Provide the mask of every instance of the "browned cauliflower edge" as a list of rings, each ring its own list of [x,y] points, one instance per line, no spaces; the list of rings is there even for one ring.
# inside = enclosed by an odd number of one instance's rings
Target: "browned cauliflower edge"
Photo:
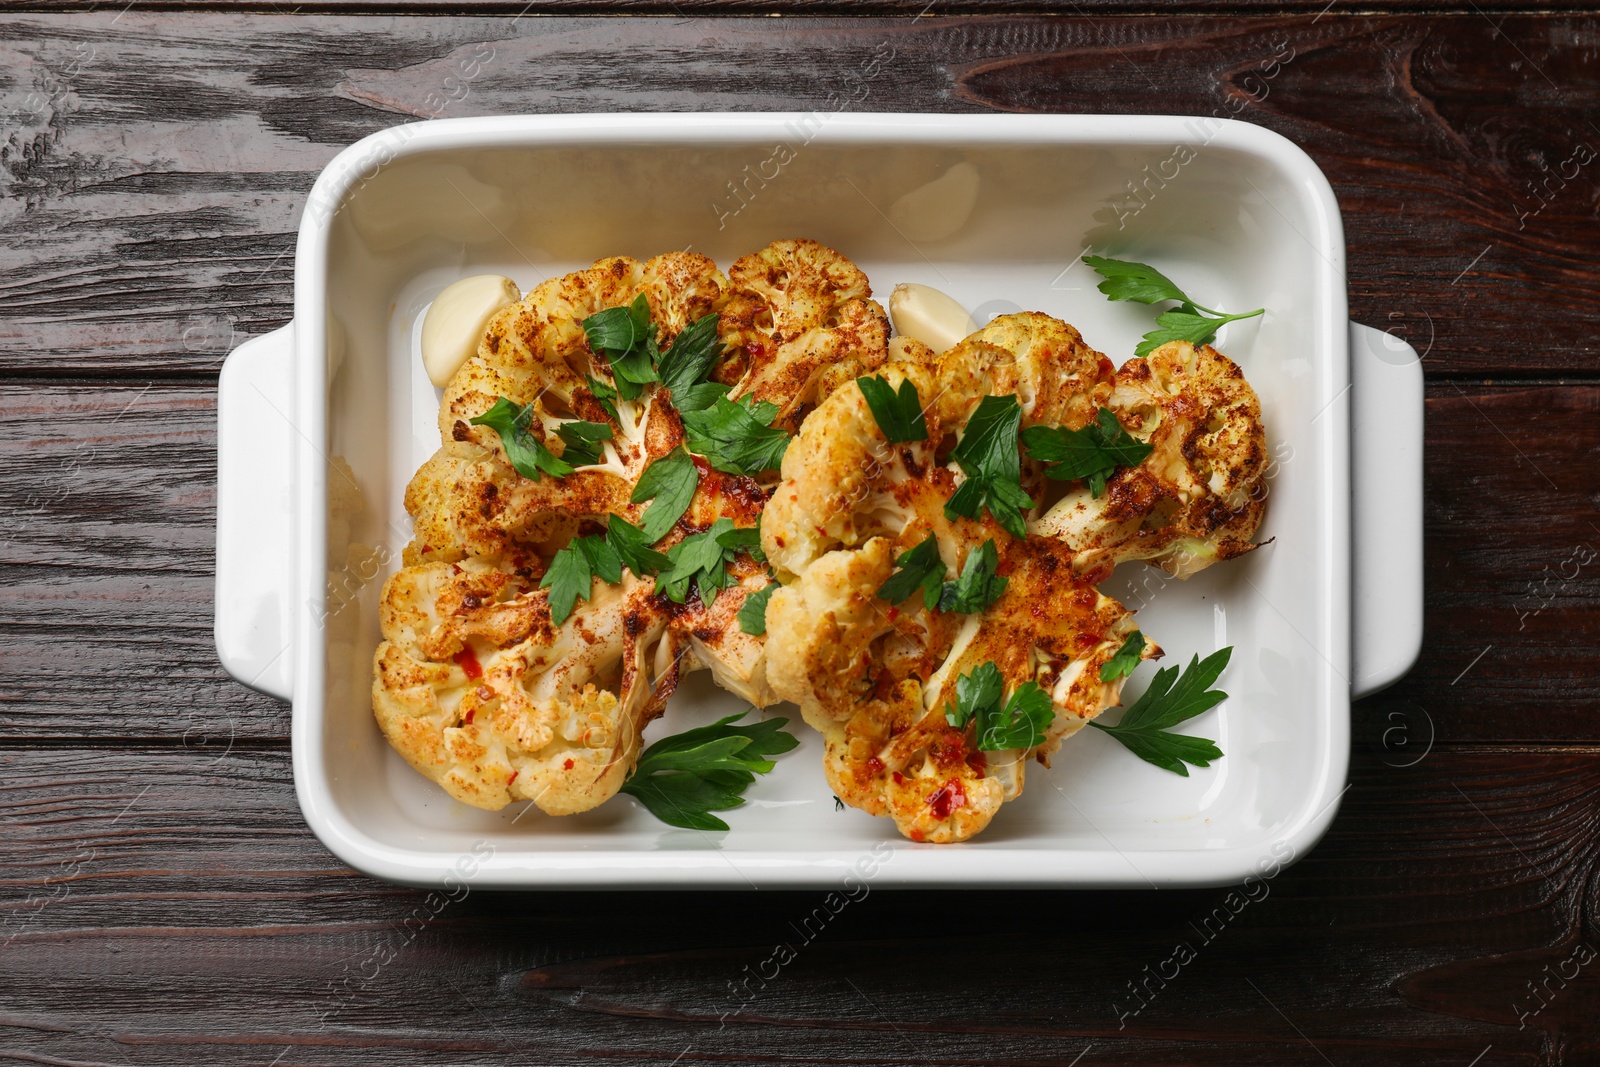
[[[608,395],[614,377],[607,357],[592,350],[582,320],[644,296],[662,350],[701,317],[717,313],[718,355],[709,378],[731,385],[730,394],[776,406],[775,426],[794,425],[833,387],[884,362],[888,323],[854,264],[813,241],[784,241],[738,261],[727,278],[708,257],[677,251],[642,262],[618,256],[540,285],[490,319],[478,350],[446,386],[440,412],[441,449],[413,476],[404,500],[416,528],[401,569],[386,582],[379,614],[383,641],[374,657],[373,709],[385,737],[412,765],[459,801],[492,810],[525,798],[552,815],[587,811],[616,793],[637,760],[642,733],[688,670],[709,669],[718,683],[760,707],[778,700],[766,679],[765,641],[742,631],[736,618],[746,596],[768,585],[767,567],[744,551],[728,554],[726,583],[708,604],[692,590],[678,603],[628,569],[615,584],[594,575],[567,617],[553,622],[549,589],[539,588],[557,555],[581,537],[602,537],[613,515],[637,526],[650,504],[630,499],[645,469],[689,442],[668,389],[650,384],[633,400]],[[530,479],[517,471],[497,430],[473,422],[503,398],[528,410],[527,433],[558,458],[566,452],[559,427],[576,419],[612,427],[598,462],[578,464],[571,474]],[[652,548],[665,553],[727,519],[736,529],[756,527],[774,479],[728,474],[691,454],[699,479],[683,516]]]

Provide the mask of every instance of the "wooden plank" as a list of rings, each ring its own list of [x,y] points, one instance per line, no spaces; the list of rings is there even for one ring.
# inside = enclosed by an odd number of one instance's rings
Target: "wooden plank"
[[[34,381],[0,383],[0,679],[0,721],[7,739],[142,737],[169,739],[197,749],[252,737],[286,738],[288,706],[245,689],[227,677],[217,659],[213,637],[215,462],[215,389],[206,383],[49,383]]]
[[[211,638],[214,483],[214,391],[206,384],[161,381],[150,386],[85,381],[41,389],[34,384],[0,384],[0,561],[12,565],[0,571],[0,675],[9,679],[0,704],[10,735],[20,737],[180,737],[210,712],[243,738],[283,739],[288,731],[286,708],[230,683],[217,664]],[[1508,387],[1436,382],[1429,389],[1427,424],[1427,608],[1425,648],[1410,677],[1358,711],[1356,743],[1487,742],[1600,739],[1600,514],[1600,386]]]
[[[1317,1063],[1490,1065],[1549,1062],[1548,1034],[1562,1029],[1565,1063],[1589,1062],[1600,982],[1587,968],[1532,1015],[1529,988],[1597,931],[1592,886],[1600,856],[1600,752],[1439,749],[1406,770],[1358,754],[1338,819],[1314,853],[1284,870],[1264,845],[1262,876],[1243,888],[1149,893],[918,893],[854,887],[854,900],[819,892],[653,893],[649,900],[607,893],[494,894],[469,888],[444,895],[386,886],[344,869],[316,844],[295,809],[287,752],[237,749],[218,759],[170,750],[84,752],[29,750],[0,753],[0,802],[7,817],[0,901],[0,1053],[31,1062],[138,1063],[157,1048],[202,1063],[486,1062],[748,1062],[1133,1063]],[[782,966],[771,959],[780,944],[796,955]],[[1179,944],[1194,958],[1173,963]]]
[[[1421,660],[1411,674],[1379,700],[1379,736],[1389,726],[1409,721],[1413,741],[1432,731],[1445,740],[1600,740],[1600,511],[1600,393],[1591,387],[1547,386],[1512,389],[1443,383],[1430,387],[1427,401],[1425,639]]]
[[[58,741],[103,743],[114,738],[162,739],[195,749],[216,750],[244,739],[288,739],[289,705],[249,690],[228,677],[218,660],[213,635],[213,577],[132,570],[84,571],[61,567],[22,567],[0,565],[0,727],[5,743]]]
[[[216,392],[214,383],[32,381],[0,383],[0,563],[114,570],[161,571],[174,575],[210,575],[215,548]]]
[[[590,110],[821,109],[837,106],[839,76],[884,44],[895,50],[861,106],[879,110],[967,110],[1233,114],[1285,134],[1305,147],[1330,176],[1345,211],[1353,317],[1413,331],[1434,374],[1597,374],[1597,341],[1575,325],[1600,313],[1600,226],[1595,226],[1600,70],[1588,58],[1600,33],[1596,16],[1412,16],[941,18],[871,22],[831,19],[655,20],[507,18],[343,18],[109,11],[9,17],[0,29],[8,85],[3,102],[18,118],[0,169],[5,196],[0,228],[12,270],[0,290],[0,374],[212,374],[233,342],[284,323],[290,314],[293,233],[315,172],[345,144],[399,121],[421,117]],[[478,77],[440,96],[460,57],[485,43],[495,52]]]
[[[126,6],[133,11],[205,10],[273,14],[464,14],[532,17],[553,16],[630,16],[723,17],[736,16],[933,18],[955,16],[1039,14],[1075,17],[1150,13],[1150,5],[1121,0],[944,0],[853,0],[846,9],[829,0],[532,0],[313,0],[291,4],[262,0],[206,0],[202,4],[178,0],[133,0]],[[1360,4],[1317,0],[1169,0],[1162,11],[1190,15],[1305,15],[1327,17],[1349,13],[1496,14],[1527,10],[1527,5],[1510,0],[1484,0],[1483,4],[1441,5],[1419,0],[1369,0]],[[121,10],[124,5],[103,0],[24,0],[13,7],[17,11],[62,12]],[[1548,0],[1539,7],[1548,12],[1593,11],[1591,0]]]

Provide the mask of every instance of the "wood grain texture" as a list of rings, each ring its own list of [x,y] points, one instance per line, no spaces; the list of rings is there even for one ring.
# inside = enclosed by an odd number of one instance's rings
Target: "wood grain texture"
[[[449,5],[461,18],[410,17],[443,5],[385,0],[321,0],[314,10],[396,13],[318,17],[286,0],[214,0],[211,13],[170,14],[165,1],[38,0],[0,23],[0,626],[0,1064],[828,1063],[1498,1065],[1600,1063],[1600,964],[1573,961],[1600,946],[1600,364],[1597,345],[1600,162],[1569,166],[1581,144],[1600,150],[1600,14],[1561,1],[1527,14],[1487,1],[1442,18],[1408,14],[1424,5],[1183,0],[1148,18],[1121,0],[1062,5],[951,0],[918,19],[703,19],[710,12],[776,13],[765,0],[554,0],[522,10],[514,0]],[[1243,891],[911,893],[874,889],[807,934],[826,893],[436,894],[384,885],[345,868],[312,838],[294,802],[286,706],[227,680],[211,647],[216,371],[231,347],[290,318],[294,235],[310,182],[332,154],[363,135],[420,116],[587,110],[825,108],[838,77],[886,42],[895,55],[862,106],[884,110],[1236,113],[1295,139],[1328,172],[1346,214],[1352,317],[1406,333],[1428,369],[1427,634],[1421,663],[1399,686],[1353,709],[1351,787],[1327,838],[1302,862]],[[487,41],[496,58],[453,104],[431,107],[458,57]],[[813,3],[787,11],[916,14],[917,5],[875,0],[845,9]],[[677,17],[550,19],[546,12]],[[775,946],[788,943],[797,958],[772,971]]]
[[[0,732],[6,739],[158,737],[197,748],[253,737],[287,739],[287,707],[235,684],[219,669],[213,637],[216,388],[209,383],[55,383],[37,380],[0,383],[0,679]]]
[[[0,960],[0,1054],[47,1063],[204,1062],[291,1063],[674,1062],[1069,1063],[1092,1047],[1081,1063],[1293,1063],[1464,1065],[1489,1049],[1479,1066],[1548,1062],[1558,1028],[1570,1063],[1590,1063],[1599,978],[1587,969],[1518,1030],[1516,1013],[1545,964],[1600,936],[1596,892],[1600,752],[1464,751],[1441,747],[1405,770],[1358,754],[1336,826],[1312,855],[1282,871],[1264,847],[1264,876],[1242,891],[906,893],[871,888],[807,926],[826,892],[501,894],[470,890],[463,900],[382,885],[341,868],[303,830],[285,752],[236,749],[219,759],[162,749],[89,754],[34,749],[0,754],[0,803],[6,815]],[[781,968],[767,960],[781,943],[797,956]],[[1181,943],[1195,956],[1180,968],[1165,965]]]
[[[277,2],[273,0],[206,0],[202,4],[178,0],[134,0],[112,4],[102,0],[23,0],[11,6],[17,11],[63,13],[131,10],[138,11],[205,10],[275,14],[442,14],[507,15],[515,17],[572,16],[657,16],[696,17],[759,16],[859,18],[874,17],[924,18],[958,16],[1045,14],[1073,17],[1114,14],[1150,15],[1151,5],[1122,0],[908,0],[622,0],[426,0],[311,0],[307,2]],[[1361,3],[1326,2],[1322,0],[1168,0],[1161,11],[1174,14],[1335,16],[1348,13],[1495,14],[1525,11],[1530,5],[1512,0],[1486,0],[1482,3],[1452,4],[1415,0],[1367,0]],[[1546,0],[1539,9],[1556,12],[1593,10],[1585,0]]]
[[[1596,226],[1600,97],[1597,17],[1324,15],[1257,17],[923,18],[915,21],[469,18],[334,18],[111,12],[9,18],[0,25],[5,105],[13,121],[0,160],[0,231],[13,269],[0,287],[0,374],[213,374],[231,343],[286,322],[291,299],[293,234],[311,180],[338,149],[371,132],[416,117],[596,110],[825,109],[841,75],[886,42],[895,52],[859,106],[876,110],[1148,112],[1242,117],[1300,142],[1331,177],[1346,217],[1352,316],[1379,325],[1405,324],[1428,337],[1427,369],[1437,375],[1600,374],[1594,332],[1573,327],[1600,312],[1600,226]],[[481,75],[436,104],[456,58],[483,42],[495,50]]]

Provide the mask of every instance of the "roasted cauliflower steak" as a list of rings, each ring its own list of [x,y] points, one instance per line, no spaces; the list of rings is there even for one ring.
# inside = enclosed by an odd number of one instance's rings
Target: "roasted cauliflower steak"
[[[629,569],[613,584],[594,574],[565,619],[553,619],[550,590],[540,587],[558,553],[582,537],[603,536],[613,515],[637,526],[650,505],[631,498],[649,465],[688,445],[684,425],[668,387],[648,384],[633,400],[613,394],[616,379],[607,354],[593,350],[582,321],[643,296],[662,351],[696,320],[717,313],[717,354],[708,378],[778,409],[772,425],[792,427],[833,389],[886,359],[887,320],[857,267],[835,251],[811,241],[783,241],[736,262],[728,277],[706,256],[677,251],[642,261],[617,256],[543,283],[490,318],[478,349],[445,387],[440,412],[441,448],[416,472],[404,496],[415,534],[383,592],[379,616],[383,638],[374,658],[373,707],[378,724],[398,753],[457,800],[491,810],[526,798],[551,815],[587,811],[617,793],[637,759],[642,733],[688,670],[709,669],[718,683],[759,707],[778,700],[766,679],[765,641],[743,632],[736,617],[747,595],[768,585],[767,566],[741,550],[726,563],[726,583],[709,602],[692,591],[678,603]],[[737,528],[755,528],[776,477],[727,474],[692,454],[699,479],[683,516],[652,547],[663,554],[726,518]],[[534,479],[519,473],[498,430],[475,422],[503,398],[526,410],[525,433],[558,459],[567,453],[560,427],[576,421],[609,425],[597,462],[574,464],[571,473]]]
[[[908,380],[917,390],[928,432],[925,441],[890,443],[855,381],[837,388],[807,417],[785,455],[780,482],[762,518],[762,547],[783,584],[767,602],[767,640],[786,651],[767,662],[767,681],[824,736],[824,774],[840,800],[873,814],[888,816],[912,840],[939,843],[966,840],[986,827],[1003,802],[1021,795],[1028,758],[1046,764],[1063,740],[1120,699],[1123,676],[1102,682],[1101,671],[1136,628],[1130,611],[1095,588],[1121,559],[1146,559],[1184,578],[1207,563],[1246,551],[1262,510],[1255,486],[1263,449],[1258,405],[1235,365],[1213,350],[1170,345],[1117,371],[1067,324],[1035,312],[1000,317],[940,356],[915,341],[895,337],[881,375],[893,390]],[[966,477],[951,456],[983,397],[1015,395],[1023,426],[1082,428],[1109,406],[1127,431],[1153,447],[1144,464],[1116,475],[1117,484],[1138,481],[1144,494],[1126,518],[1109,512],[1105,495],[1073,523],[1059,521],[1081,492],[1070,484],[1058,504],[1028,511],[1025,538],[1008,533],[986,510],[977,518],[948,518],[944,506]],[[931,536],[951,578],[991,540],[1005,589],[978,612],[930,608],[920,594],[894,605],[877,595],[901,556]],[[1052,718],[1036,743],[1022,748],[987,744],[974,724],[952,725],[958,680],[982,664],[994,664],[1008,693],[1032,681],[1049,697]],[[1037,503],[1049,490],[1042,464],[1022,461],[1021,485]],[[1162,650],[1146,641],[1140,658],[1158,657]]]

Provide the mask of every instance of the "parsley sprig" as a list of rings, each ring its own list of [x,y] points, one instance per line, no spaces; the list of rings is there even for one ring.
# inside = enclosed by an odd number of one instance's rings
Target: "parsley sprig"
[[[651,549],[647,533],[613,513],[608,518],[607,531],[603,537],[593,535],[575,538],[553,556],[539,588],[548,588],[552,623],[559,626],[569,617],[578,599],[590,599],[593,577],[598,576],[605,582],[613,584],[620,581],[622,569],[626,567],[640,577],[655,574],[671,565],[669,555]]]
[[[754,636],[764,636],[766,632],[766,612],[767,604],[773,594],[780,586],[775,581],[747,595],[737,614],[737,618],[742,632]]]
[[[598,402],[615,418],[613,398],[636,399],[648,384],[659,382],[670,392],[672,402],[683,422],[688,450],[703,457],[717,470],[736,475],[753,475],[779,467],[791,434],[771,425],[781,410],[776,404],[746,396],[730,401],[730,386],[705,380],[722,349],[716,312],[701,317],[681,331],[664,353],[658,346],[658,327],[651,321],[648,301],[641,293],[629,306],[606,309],[581,321],[592,349],[609,358],[615,387],[585,376]]]
[[[539,586],[549,590],[548,600],[552,623],[559,626],[570,616],[578,598],[589,600],[593,577],[598,576],[606,583],[621,582],[622,562],[614,548],[601,537],[585,536],[576,538],[555,554]]]
[[[575,467],[599,463],[602,452],[600,443],[613,437],[612,428],[607,424],[578,420],[561,423],[555,429],[564,446],[562,456],[556,456],[529,430],[534,412],[533,404],[521,405],[499,396],[489,410],[469,420],[473,425],[487,425],[497,432],[513,466],[524,477],[538,482],[544,473],[557,478],[573,473]]]
[[[747,712],[742,712],[711,724],[668,737],[648,746],[620,790],[639,799],[654,816],[672,826],[706,831],[730,829],[725,822],[710,812],[732,809],[744,803],[743,794],[758,774],[770,772],[776,764],[768,757],[790,751],[798,745],[796,737],[782,730],[788,720],[777,718],[736,725]]]
[[[575,467],[600,463],[603,452],[601,442],[613,439],[613,430],[609,424],[578,420],[560,424],[556,429],[557,435],[565,445],[561,458],[565,462]]]
[[[650,547],[653,543],[646,531],[613,513],[608,518],[606,542],[617,555],[621,563],[640,577],[657,573],[668,566],[670,561],[667,555]]]
[[[702,382],[721,349],[716,312],[702,317],[683,329],[664,353],[659,347],[657,325],[651,321],[648,299],[641,293],[628,306],[605,309],[581,321],[592,350],[607,355],[616,384],[613,392],[610,386],[597,389],[592,378],[589,386],[604,407],[612,397],[602,395],[602,389],[627,400],[636,399],[648,383],[660,382],[671,391],[675,402]]]
[[[960,441],[952,454],[967,478],[945,505],[944,512],[948,519],[964,518],[977,519],[985,506],[1001,527],[1017,538],[1026,538],[1026,523],[1019,509],[1034,507],[1034,502],[1020,484],[1020,448],[1019,431],[1022,411],[1015,395],[991,396],[984,397],[968,421]]]
[[[655,367],[660,355],[657,339],[657,326],[651,321],[648,299],[640,293],[629,306],[605,309],[582,320],[582,325],[592,350],[605,354],[609,361],[617,393],[624,400],[636,399],[641,393],[644,385],[661,380]]]
[[[1049,695],[1032,679],[1019,686],[1002,705],[1003,679],[997,666],[990,661],[957,678],[955,705],[946,708],[946,720],[958,729],[973,721],[979,749],[985,751],[1032,748],[1044,742],[1047,730],[1054,717],[1054,708]]]
[[[571,464],[556,456],[529,430],[534,411],[532,404],[520,405],[500,396],[489,410],[469,420],[473,425],[487,425],[498,433],[508,458],[519,474],[534,481],[540,480],[542,474],[561,477],[573,472],[574,468]]]
[[[1099,677],[1102,682],[1108,682],[1131,675],[1140,662],[1146,641],[1141,631],[1135,630],[1124,642],[1113,656],[1100,668]]]
[[[899,569],[882,584],[877,592],[876,597],[897,605],[911,598],[920,588],[926,609],[932,610],[938,607],[947,567],[941,557],[936,536],[931,532],[922,542],[898,556],[895,562]]]
[[[1135,467],[1153,452],[1153,447],[1128,434],[1112,411],[1100,407],[1095,421],[1078,430],[1070,430],[1063,427],[1032,426],[1022,431],[1022,439],[1031,458],[1047,464],[1045,472],[1048,477],[1059,480],[1088,479],[1092,498],[1097,498],[1104,493],[1106,481],[1119,467]]]
[[[685,603],[691,585],[696,589],[703,604],[710,608],[720,591],[736,584],[737,580],[726,568],[741,551],[763,562],[758,528],[736,528],[730,518],[721,517],[704,531],[690,535],[669,549],[667,553],[669,564],[657,577],[656,592],[663,593],[675,603]]]
[[[737,401],[730,401],[726,395],[727,387],[707,384],[698,390],[721,389],[723,394],[701,409],[679,409],[684,426],[689,450],[704,457],[717,470],[736,475],[752,475],[779,467],[791,436],[788,431],[770,425],[780,412],[778,405],[746,395]]]
[[[1228,696],[1225,692],[1210,689],[1228,663],[1232,650],[1230,645],[1201,660],[1195,655],[1180,676],[1176,666],[1159,670],[1145,693],[1124,712],[1118,724],[1110,727],[1094,720],[1089,724],[1111,735],[1141,759],[1183,776],[1188,776],[1187,764],[1204,767],[1224,755],[1211,739],[1169,732],[1169,728],[1209,710]]]
[[[1010,579],[998,574],[998,551],[992,537],[969,553],[959,576],[955,580],[945,581],[948,569],[940,555],[936,536],[930,533],[920,544],[896,557],[897,570],[878,588],[877,597],[898,605],[921,590],[926,609],[960,613],[973,613],[986,610],[1002,595]]]
[[[653,461],[642,474],[631,495],[630,502],[635,504],[652,501],[641,518],[640,526],[648,544],[654,544],[669,532],[690,506],[700,479],[699,469],[681,447]]]
[[[587,386],[599,405],[614,422],[620,423],[620,417],[613,401],[618,398],[618,391],[611,386],[587,374],[583,377]]]
[[[1159,329],[1147,333],[1135,350],[1136,356],[1144,356],[1159,346],[1172,341],[1187,341],[1197,345],[1212,341],[1221,327],[1229,322],[1261,315],[1264,309],[1238,314],[1227,314],[1196,304],[1173,282],[1154,268],[1145,264],[1096,256],[1086,256],[1082,259],[1104,279],[1096,288],[1113,300],[1127,300],[1145,304],[1174,300],[1179,306],[1164,312],[1156,318]]]
[[[986,610],[1002,595],[1009,582],[1009,578],[998,574],[998,554],[994,539],[987,539],[981,546],[969,553],[958,580],[943,582],[938,605],[940,610],[959,613],[974,613]]]
[[[928,437],[928,430],[917,389],[909,379],[903,380],[897,393],[883,376],[857,378],[856,382],[880,429],[889,443],[906,443],[924,440]]]

